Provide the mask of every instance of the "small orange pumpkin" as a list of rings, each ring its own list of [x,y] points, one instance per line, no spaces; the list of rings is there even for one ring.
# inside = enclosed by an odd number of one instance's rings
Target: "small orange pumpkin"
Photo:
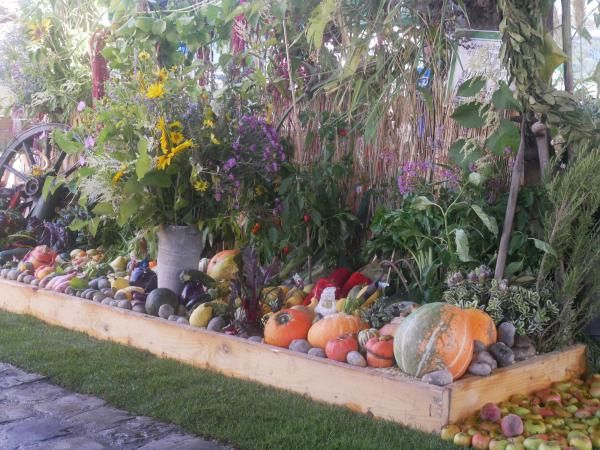
[[[469,318],[471,334],[474,340],[479,340],[487,347],[497,342],[497,328],[492,318],[482,310],[474,308],[464,310],[464,314]]]
[[[366,358],[369,366],[379,368],[391,367],[394,363],[394,357],[393,336],[387,335],[376,337],[369,339],[365,347],[367,352]]]
[[[326,356],[330,359],[342,362],[346,362],[346,359],[349,352],[354,351],[358,351],[358,342],[354,336],[350,335],[345,335],[347,336],[342,336],[327,342],[325,349]]]
[[[333,340],[339,337],[351,334],[355,335],[363,329],[367,328],[367,324],[360,319],[359,317],[343,313],[329,315],[318,321],[310,328],[307,338],[311,346],[324,349],[329,341]]]
[[[309,330],[312,324],[312,317],[304,311],[289,309],[284,309],[272,315],[267,321],[264,332],[265,343],[281,347],[287,348],[294,339],[306,339]]]

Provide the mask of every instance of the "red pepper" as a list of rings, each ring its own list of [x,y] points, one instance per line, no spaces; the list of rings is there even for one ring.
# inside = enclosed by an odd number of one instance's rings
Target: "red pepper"
[[[344,284],[341,293],[341,297],[346,297],[352,288],[359,285],[369,284],[373,281],[359,272],[354,272],[347,280]]]

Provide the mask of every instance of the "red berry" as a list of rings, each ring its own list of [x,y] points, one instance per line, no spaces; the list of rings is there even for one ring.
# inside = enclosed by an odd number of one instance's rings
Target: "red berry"
[[[311,216],[307,214],[305,214],[303,218],[304,222],[304,223],[308,224],[311,220]]]
[[[286,247],[283,247],[282,252],[285,256],[286,255],[288,254],[290,250],[289,246],[284,246]]]
[[[346,137],[348,133],[348,130],[344,128],[338,128],[338,135],[341,137]]]
[[[257,223],[253,226],[252,230],[252,234],[256,235],[260,232],[261,226],[259,223]]]

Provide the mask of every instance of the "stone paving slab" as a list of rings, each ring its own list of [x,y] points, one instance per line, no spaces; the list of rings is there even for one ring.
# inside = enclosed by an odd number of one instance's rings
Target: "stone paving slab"
[[[138,449],[149,450],[223,450],[231,448],[215,441],[202,439],[184,432],[174,425],[158,421],[148,417],[131,415],[125,411],[109,406],[102,400],[95,397],[73,393],[50,383],[43,376],[28,373],[8,364],[0,363],[0,450],[100,450],[107,449],[130,450]]]

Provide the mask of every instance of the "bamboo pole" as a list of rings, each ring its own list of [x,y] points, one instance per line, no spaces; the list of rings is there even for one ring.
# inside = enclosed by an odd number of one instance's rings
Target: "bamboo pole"
[[[564,65],[564,82],[566,91],[572,93],[574,86],[572,56],[571,17],[571,0],[561,0],[562,12],[562,29],[563,51],[567,55],[567,59]]]

